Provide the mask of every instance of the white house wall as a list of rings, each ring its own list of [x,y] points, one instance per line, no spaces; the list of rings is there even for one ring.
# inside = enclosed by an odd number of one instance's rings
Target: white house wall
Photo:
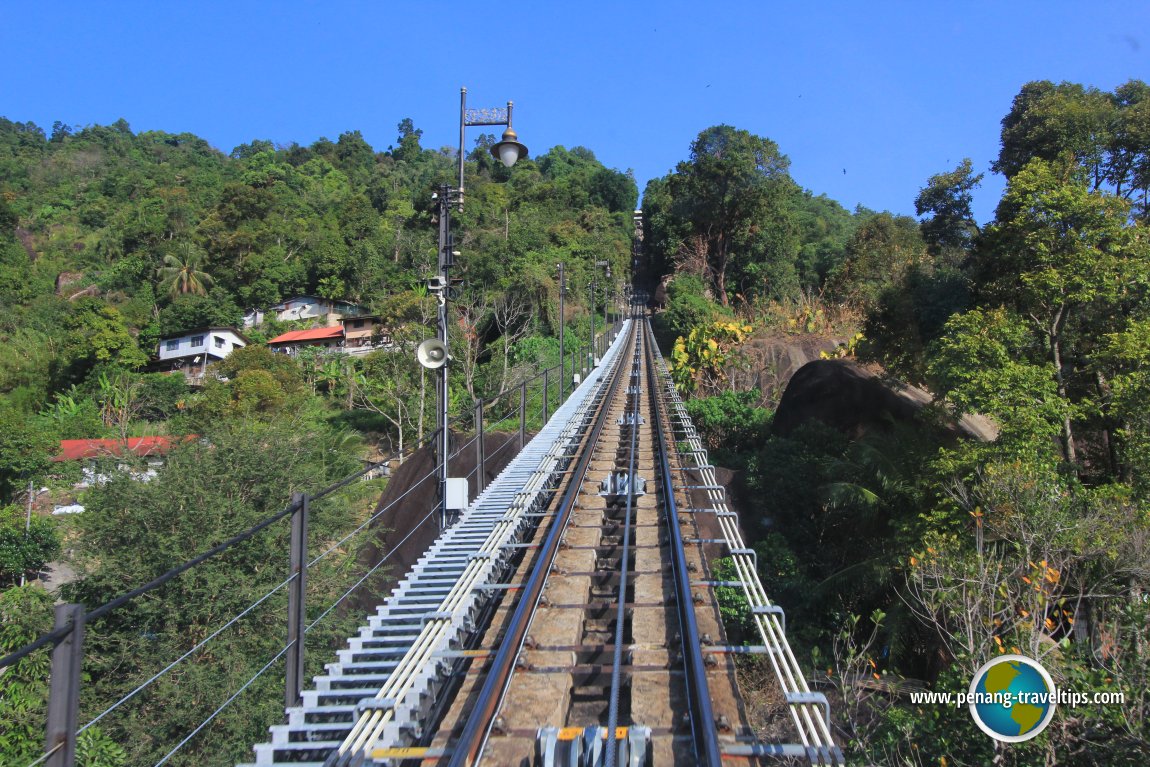
[[[246,345],[236,334],[224,331],[205,331],[161,340],[159,344],[158,359],[162,361],[185,359],[197,355],[209,354],[218,358],[226,358],[235,348],[241,348]],[[193,345],[192,340],[200,337],[203,341],[198,345]]]

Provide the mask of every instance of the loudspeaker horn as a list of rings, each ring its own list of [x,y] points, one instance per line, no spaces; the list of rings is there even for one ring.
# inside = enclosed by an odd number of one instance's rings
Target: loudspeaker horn
[[[417,349],[417,361],[424,367],[430,369],[438,369],[444,366],[448,360],[448,352],[446,346],[438,339],[429,339],[422,342]]]

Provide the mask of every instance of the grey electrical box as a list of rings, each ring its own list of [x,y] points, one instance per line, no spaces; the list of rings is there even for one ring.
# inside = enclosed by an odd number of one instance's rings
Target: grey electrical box
[[[467,508],[469,504],[468,497],[468,480],[465,478],[448,478],[446,481],[446,506],[447,510],[461,511]]]

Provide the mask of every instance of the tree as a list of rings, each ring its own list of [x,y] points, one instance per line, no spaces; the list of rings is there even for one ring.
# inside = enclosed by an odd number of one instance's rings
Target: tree
[[[39,417],[26,415],[11,408],[0,406],[0,502],[9,502],[16,493],[25,489],[29,481],[38,481],[46,472],[59,447],[59,443],[51,428]]]
[[[974,239],[979,230],[971,212],[972,190],[978,187],[984,174],[973,174],[971,159],[965,158],[952,172],[933,175],[915,199],[916,215],[932,214],[921,225],[922,236],[932,254],[937,257],[948,251],[968,252],[972,247]]]
[[[896,216],[885,212],[870,216],[861,223],[847,242],[844,260],[828,281],[828,289],[834,295],[864,310],[872,308],[885,288],[900,281],[910,268],[925,261],[927,257],[926,249],[916,221],[908,216]]]
[[[61,546],[60,539],[54,520],[36,514],[27,519],[25,509],[15,505],[0,508],[0,591],[15,585],[24,576],[34,576],[59,554]]]
[[[313,491],[359,468],[358,448],[347,443],[343,434],[299,411],[275,423],[215,421],[203,434],[205,440],[189,442],[172,451],[152,482],[139,482],[117,471],[86,498],[87,511],[77,520],[76,566],[82,579],[66,586],[65,599],[98,606],[190,559],[286,507],[293,492]],[[273,589],[288,573],[289,526],[281,522],[90,625],[85,644],[85,693],[80,700],[84,722],[118,700]],[[155,764],[174,744],[179,742],[282,648],[285,598],[281,591],[165,675],[100,724],[128,751],[127,764]],[[250,755],[251,746],[282,713],[282,679],[266,674],[172,759],[171,764],[235,763]],[[309,551],[321,552],[367,517],[362,486],[313,504],[309,527]],[[355,562],[355,540],[308,569],[309,617],[318,616],[347,587],[347,568]],[[355,623],[332,615],[308,634],[313,673],[320,670],[329,643],[354,631]]]
[[[66,331],[60,357],[56,361],[56,382],[64,388],[70,383],[83,381],[97,366],[127,370],[136,370],[147,363],[148,357],[139,347],[120,310],[94,299],[87,298],[76,301],[63,323]]]
[[[512,385],[509,375],[513,349],[518,342],[531,334],[533,326],[530,320],[531,315],[528,297],[519,291],[509,290],[496,297],[492,309],[492,318],[500,335],[499,341],[501,349],[502,366],[499,380],[498,391],[502,391]]]
[[[741,252],[749,252],[757,235],[774,208],[783,204],[794,185],[788,173],[789,161],[773,141],[727,125],[719,125],[702,131],[692,144],[690,161],[679,163],[669,183],[673,214],[684,222],[689,233],[703,238],[716,295],[723,306],[729,305],[728,280],[732,260]]]
[[[185,241],[177,244],[175,253],[166,254],[163,259],[165,266],[158,268],[157,273],[160,278],[160,289],[173,298],[182,294],[190,293],[200,295],[205,295],[214,282],[213,278],[202,270],[204,255],[194,244]]]
[[[394,448],[401,455],[407,447],[409,431],[417,428],[421,439],[423,428],[426,370],[415,362],[411,353],[422,334],[411,330],[404,330],[392,335],[397,348],[379,350],[368,355],[362,360],[361,372],[350,382],[353,387],[352,401],[355,407],[373,412],[383,417],[394,429],[395,437]],[[411,396],[414,391],[420,391],[420,397]]]
[[[179,293],[171,298],[170,302],[159,311],[159,331],[164,337],[175,335],[195,329],[215,326],[236,327],[241,324],[243,313],[231,295],[221,288],[217,288],[206,294],[193,292]]]
[[[1150,255],[1146,244],[1128,225],[1129,204],[1120,198],[1091,189],[1085,176],[1072,165],[1034,160],[1012,177],[979,256],[978,268],[985,283],[984,296],[1010,306],[1030,321],[1042,341],[1059,398],[1070,403],[1068,376],[1070,359],[1082,356],[1081,341],[1075,344],[1074,328],[1110,318],[1136,275],[1144,272]],[[1065,461],[1072,465],[1078,461],[1072,426],[1073,409],[1064,412],[1061,437]]]
[[[931,346],[928,357],[927,374],[932,390],[958,413],[980,413],[992,417],[1002,429],[998,439],[999,450],[1007,455],[1050,458],[1054,442],[1068,413],[1069,403],[1058,396],[1057,386],[1047,366],[1041,363],[1041,352],[1025,319],[1003,308],[985,310],[977,308],[954,316],[945,324],[942,336]]]
[[[42,649],[0,673],[0,734],[0,762],[7,764],[30,764],[42,754],[45,733],[50,659],[49,649]],[[52,610],[53,598],[46,590],[35,584],[0,591],[0,654],[7,655],[51,630],[53,623]]]
[[[1027,82],[1015,98],[1011,110],[1002,121],[1002,149],[992,169],[1012,178],[1035,159],[1053,162],[1067,156],[1083,171],[1083,176],[1090,189],[1096,191],[1104,188],[1133,203],[1135,212],[1144,217],[1150,214],[1150,90],[1141,80],[1130,80],[1111,93],[1073,83]]]

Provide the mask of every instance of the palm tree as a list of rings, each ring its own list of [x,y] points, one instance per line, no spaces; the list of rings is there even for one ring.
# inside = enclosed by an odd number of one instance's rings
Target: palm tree
[[[165,266],[158,268],[157,273],[160,278],[160,288],[167,291],[172,298],[182,294],[190,293],[200,295],[206,295],[208,287],[212,287],[214,280],[209,274],[201,270],[204,253],[192,243],[184,241],[176,247],[176,254],[169,253],[163,257]]]

